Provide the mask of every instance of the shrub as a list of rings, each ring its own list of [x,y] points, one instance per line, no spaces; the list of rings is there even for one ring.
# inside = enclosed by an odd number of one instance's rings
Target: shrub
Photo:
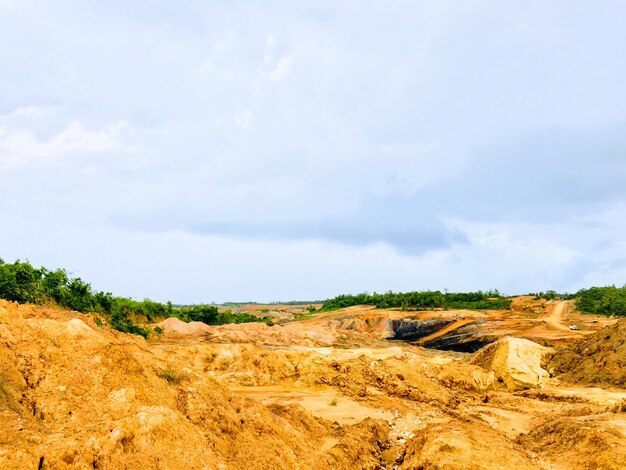
[[[122,311],[116,311],[111,314],[109,321],[109,325],[114,329],[121,332],[134,334],[139,335],[147,339],[151,331],[149,329],[137,325],[129,318],[127,313]]]
[[[217,307],[210,305],[197,305],[195,306],[188,307],[181,309],[182,313],[186,314],[192,321],[197,321],[205,323],[209,325],[213,325],[220,324],[218,320],[219,316]]]
[[[5,264],[3,261],[0,265],[0,297],[21,303],[42,303],[45,299],[45,295],[43,289],[42,280],[45,270],[41,269],[36,269],[27,262],[22,263],[18,260],[11,264]]]
[[[183,381],[188,379],[188,374],[181,371],[177,371],[171,367],[167,367],[167,368],[160,371],[157,375],[165,380],[169,383],[178,384]]]

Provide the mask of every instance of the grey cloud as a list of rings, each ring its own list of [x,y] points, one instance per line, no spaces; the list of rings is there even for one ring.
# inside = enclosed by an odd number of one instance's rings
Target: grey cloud
[[[437,201],[439,210],[447,214],[487,220],[563,221],[570,218],[593,215],[604,208],[623,200],[626,186],[626,136],[618,129],[599,132],[546,132],[538,136],[477,150],[472,163],[467,169],[434,191],[433,199]]]
[[[244,220],[216,221],[183,220],[177,216],[152,218],[116,215],[110,219],[113,224],[145,231],[160,232],[182,228],[192,233],[248,239],[260,239],[289,241],[304,240],[318,240],[358,247],[379,243],[384,243],[392,247],[402,254],[414,256],[423,254],[429,251],[446,249],[455,244],[468,244],[466,234],[455,228],[448,227],[435,218],[424,217],[423,214],[404,214],[367,212],[356,216],[343,219],[317,219],[309,221],[248,221]]]
[[[398,252],[408,255],[418,255],[431,250],[448,248],[453,244],[467,243],[467,239],[461,232],[448,229],[442,225],[429,227],[422,227],[414,225],[403,227],[400,223],[390,227],[366,226],[359,226],[356,222],[346,221],[317,221],[313,224],[298,224],[265,226],[261,224],[250,225],[240,224],[211,224],[194,228],[201,233],[224,235],[239,237],[243,236],[289,240],[316,239],[356,246],[361,246],[382,242],[394,247]]]

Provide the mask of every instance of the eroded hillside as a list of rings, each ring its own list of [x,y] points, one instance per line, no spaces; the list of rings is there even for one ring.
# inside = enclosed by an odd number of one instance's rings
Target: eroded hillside
[[[595,352],[575,346],[623,328],[623,322],[594,334],[602,325],[596,323],[583,332],[552,327],[551,320],[561,324],[569,313],[549,305],[539,317],[534,312],[435,312],[420,314],[354,308],[280,326],[257,324],[185,327],[172,320],[165,323],[166,334],[146,340],[97,326],[90,315],[0,301],[0,468],[320,468],[625,468],[626,392],[619,381],[592,388],[576,384],[558,362],[559,355],[575,354],[588,359]],[[442,337],[472,323],[481,333],[499,340],[475,354],[435,350],[391,339],[397,331],[388,320],[409,317],[447,320]]]

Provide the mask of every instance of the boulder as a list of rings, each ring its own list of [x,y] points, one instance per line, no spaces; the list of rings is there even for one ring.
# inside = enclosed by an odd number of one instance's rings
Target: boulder
[[[549,373],[542,366],[545,358],[554,352],[551,348],[547,348],[526,339],[510,337],[504,337],[476,352],[470,363],[494,372],[495,380],[492,385],[497,389],[505,389],[511,391],[542,386],[545,380],[549,378]]]

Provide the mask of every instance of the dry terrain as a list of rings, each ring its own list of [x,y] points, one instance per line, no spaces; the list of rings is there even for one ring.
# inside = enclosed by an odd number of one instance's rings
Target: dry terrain
[[[97,326],[92,315],[0,301],[0,468],[78,468],[337,469],[348,468],[389,469],[521,469],[626,468],[626,347],[626,321],[578,315],[570,302],[547,302],[519,296],[508,311],[441,311],[419,312],[374,309],[366,306],[313,315],[273,307],[278,324],[223,325],[185,324],[174,318],[160,323],[166,334],[146,340]],[[253,306],[248,311],[267,315],[271,307]]]

